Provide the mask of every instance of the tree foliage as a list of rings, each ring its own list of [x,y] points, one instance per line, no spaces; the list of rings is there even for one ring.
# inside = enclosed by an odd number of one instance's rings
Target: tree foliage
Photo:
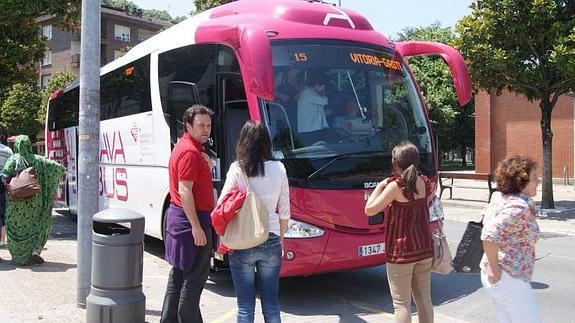
[[[10,88],[5,99],[0,107],[0,127],[9,134],[14,135],[25,134],[35,139],[37,132],[41,129],[41,125],[36,119],[36,115],[41,101],[41,97],[34,89],[32,85],[28,84],[17,83]]]
[[[551,114],[559,96],[575,90],[575,1],[569,0],[482,0],[471,3],[472,13],[458,22],[456,29],[460,36],[454,42],[466,58],[473,81],[476,86],[487,91],[494,89],[498,94],[505,89],[524,95],[531,101],[538,100],[541,113],[541,125],[543,148],[543,185],[542,208],[554,208],[552,185],[552,147]]]
[[[234,1],[236,0],[194,0],[195,7],[195,11],[190,14],[196,14],[215,7],[221,5]]]
[[[145,17],[168,22],[177,23],[187,18],[186,16],[180,16],[173,18],[166,10],[152,9],[143,9],[130,0],[102,0],[102,4],[119,10],[123,10],[127,12],[135,12],[142,9],[142,16]]]
[[[409,63],[421,89],[433,124],[434,131],[438,138],[439,148],[442,152],[457,150],[463,155],[463,163],[465,163],[465,153],[468,148],[474,148],[474,120],[472,116],[474,107],[472,102],[463,108],[459,106],[450,70],[441,57],[437,56],[425,57],[409,57]],[[428,27],[406,28],[399,35],[399,41],[417,40],[426,41],[433,41],[446,44],[451,44],[455,37],[450,27],[443,27],[437,22]]]
[[[169,22],[173,21],[173,19],[169,13],[165,10],[151,9],[145,9],[143,15],[144,17],[153,18],[157,20],[167,21]]]
[[[80,0],[2,0],[0,4],[0,101],[5,97],[12,84],[19,83],[29,83],[35,80],[37,70],[35,64],[44,57],[46,49],[45,40],[39,32],[40,27],[35,18],[45,15],[54,15],[56,19],[56,25],[67,30],[75,28],[79,20],[80,6]]]
[[[38,110],[37,115],[37,120],[42,126],[45,122],[46,112],[47,103],[52,93],[59,89],[64,88],[76,79],[77,75],[70,71],[65,70],[57,73],[52,76],[49,81],[45,89],[40,93],[41,99],[41,103]]]

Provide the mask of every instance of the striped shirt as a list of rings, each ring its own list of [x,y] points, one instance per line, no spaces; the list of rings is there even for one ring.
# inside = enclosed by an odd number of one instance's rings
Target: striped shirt
[[[433,248],[431,234],[429,224],[429,209],[427,205],[427,197],[416,199],[413,193],[408,192],[402,180],[396,177],[394,177],[387,181],[395,180],[399,186],[408,202],[400,202],[396,200],[391,203],[388,210],[385,215],[386,252],[387,262],[397,264],[413,263],[425,259],[433,257]]]

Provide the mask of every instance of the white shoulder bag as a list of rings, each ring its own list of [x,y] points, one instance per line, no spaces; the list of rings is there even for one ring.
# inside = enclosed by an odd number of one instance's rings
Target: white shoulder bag
[[[236,215],[228,225],[224,234],[221,238],[221,242],[227,247],[233,250],[240,250],[252,248],[261,244],[268,240],[269,232],[269,212],[264,204],[257,195],[251,186],[246,175],[244,174],[246,185],[246,198],[242,206]]]

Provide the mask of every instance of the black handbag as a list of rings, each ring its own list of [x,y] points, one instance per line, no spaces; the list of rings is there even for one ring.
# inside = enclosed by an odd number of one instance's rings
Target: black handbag
[[[456,254],[452,262],[455,271],[466,273],[475,273],[480,272],[480,263],[483,253],[483,244],[481,238],[481,234],[483,226],[483,221],[477,222],[469,221],[466,229],[460,243],[459,243]]]

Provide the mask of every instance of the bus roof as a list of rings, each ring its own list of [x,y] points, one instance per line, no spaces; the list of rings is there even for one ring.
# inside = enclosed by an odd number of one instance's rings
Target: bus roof
[[[361,15],[351,10],[320,2],[304,0],[280,0],[276,1],[262,0],[239,0],[208,10],[189,18],[137,45],[122,57],[104,66],[101,71],[103,74],[155,51],[164,52],[175,48],[198,43],[236,43],[229,38],[229,34],[210,32],[215,29],[234,28],[243,24],[257,25],[269,32],[270,39],[325,39],[346,40],[379,45],[388,47],[392,46],[388,39],[373,29],[370,23]]]
[[[151,53],[156,51],[160,53],[184,46],[202,43],[213,43],[232,44],[239,46],[238,39],[233,39],[233,32],[220,32],[224,30],[232,30],[241,25],[256,25],[267,31],[269,39],[322,39],[345,40],[388,47],[394,46],[385,36],[374,30],[369,22],[357,12],[318,1],[306,0],[239,0],[203,12],[179,23],[137,45],[121,57],[102,67],[100,71],[102,75]],[[64,93],[80,85],[76,80],[65,88]]]

